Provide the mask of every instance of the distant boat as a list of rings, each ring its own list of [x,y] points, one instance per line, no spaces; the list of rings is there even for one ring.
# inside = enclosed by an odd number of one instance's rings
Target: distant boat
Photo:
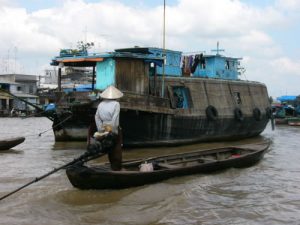
[[[275,124],[278,125],[287,125],[288,123],[287,118],[275,118]]]
[[[250,166],[258,162],[263,156],[268,148],[270,143],[268,142],[232,147],[226,147],[204,150],[199,150],[191,152],[168,155],[150,158],[146,160],[142,160],[123,162],[122,166],[124,170],[118,171],[112,171],[109,164],[104,164],[97,166],[90,167],[82,165],[76,165],[69,167],[66,171],[68,177],[73,186],[80,189],[117,189],[143,185],[157,182],[174,177],[192,174],[211,172],[232,167],[245,167]],[[139,167],[145,163],[154,169],[151,171],[141,172]]]
[[[300,126],[300,117],[287,117],[283,118],[275,118],[275,124],[278,125],[285,125],[296,126]]]
[[[23,141],[24,143],[25,137],[16,137],[14,138],[7,139],[3,140],[0,140],[0,150],[7,150],[16,146],[22,143]]]
[[[287,118],[287,121],[288,125],[293,126],[300,126],[300,117],[289,117],[291,118]]]

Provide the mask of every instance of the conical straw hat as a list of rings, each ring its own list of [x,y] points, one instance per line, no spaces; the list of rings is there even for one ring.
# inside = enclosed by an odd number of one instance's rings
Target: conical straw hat
[[[106,99],[117,99],[122,97],[123,95],[123,93],[119,90],[113,86],[110,86],[108,87],[100,94],[101,98]]]

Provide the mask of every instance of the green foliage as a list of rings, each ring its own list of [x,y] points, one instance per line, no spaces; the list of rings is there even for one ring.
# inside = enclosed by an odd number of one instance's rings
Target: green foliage
[[[60,56],[63,57],[70,56],[74,56],[87,55],[88,53],[88,49],[89,49],[95,45],[93,44],[95,43],[91,42],[86,43],[82,41],[78,41],[77,44],[77,48],[75,49],[61,49],[60,52]]]
[[[79,51],[81,51],[85,52],[93,46],[94,46],[94,43],[92,42],[89,43],[89,42],[86,43],[82,41],[78,41],[77,44],[77,49],[78,47]]]

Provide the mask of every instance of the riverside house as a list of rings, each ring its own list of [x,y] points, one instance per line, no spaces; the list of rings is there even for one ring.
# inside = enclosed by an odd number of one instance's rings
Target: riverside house
[[[0,74],[0,84],[1,88],[10,93],[21,99],[23,99],[31,103],[36,104],[38,103],[37,89],[37,85],[38,77],[34,75],[16,74]],[[0,116],[8,116],[13,114],[15,115],[24,113],[29,114],[35,110],[24,102],[4,92],[0,92]]]

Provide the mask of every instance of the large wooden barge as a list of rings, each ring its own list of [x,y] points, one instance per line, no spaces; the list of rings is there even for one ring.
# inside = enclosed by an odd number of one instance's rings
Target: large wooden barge
[[[206,141],[235,140],[259,135],[265,128],[271,116],[271,111],[268,93],[265,85],[259,82],[247,81],[238,79],[240,59],[228,57],[219,54],[213,55],[183,55],[181,52],[156,48],[136,48],[120,49],[107,54],[81,55],[61,55],[53,59],[51,64],[59,67],[58,72],[59,89],[56,95],[56,111],[53,126],[56,141],[72,141],[87,140],[88,130],[93,126],[95,113],[97,106],[101,100],[95,97],[109,85],[114,85],[124,93],[124,97],[120,99],[121,111],[120,122],[123,132],[123,140],[124,146],[156,146],[185,144]],[[75,67],[93,67],[92,85],[84,91],[75,88],[71,91],[66,92],[60,83],[61,79],[61,69],[68,66]]]

